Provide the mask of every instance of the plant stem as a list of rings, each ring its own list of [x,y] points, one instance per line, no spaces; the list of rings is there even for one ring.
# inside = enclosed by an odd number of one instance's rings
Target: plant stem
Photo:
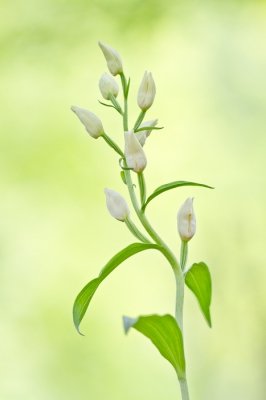
[[[109,94],[109,99],[112,103],[113,104],[115,109],[122,115],[123,115],[123,112],[120,105],[112,93]]]
[[[134,131],[136,131],[139,127],[143,120],[145,116],[146,112],[145,110],[141,110],[136,122],[134,126]]]
[[[183,272],[186,266],[187,261],[188,247],[188,243],[182,240],[181,246],[180,257],[180,265]]]
[[[136,213],[139,219],[143,226],[151,237],[156,243],[164,248],[164,254],[172,267],[175,275],[176,285],[176,295],[175,318],[182,332],[183,324],[183,310],[184,288],[184,280],[181,268],[176,258],[170,249],[157,233],[151,225],[148,220],[145,214],[141,211],[137,200],[132,181],[131,176],[130,170],[125,170],[125,175],[128,188],[131,200]],[[125,167],[127,167],[126,161],[124,160]]]
[[[146,185],[144,176],[143,172],[139,172],[138,174],[137,172],[139,186],[140,194],[141,203],[141,207],[145,204],[146,198]]]
[[[176,287],[176,292],[175,311],[175,318],[182,333],[183,335],[183,314],[184,294],[184,279],[182,275],[182,277],[174,271],[175,275]]]
[[[123,120],[123,125],[124,131],[128,131],[128,106],[127,102],[128,92],[126,95],[127,87],[127,81],[125,76],[124,73],[121,73],[120,76],[123,89],[124,99],[124,103]]]
[[[128,131],[128,124],[127,115],[128,107],[127,100],[125,97],[124,102],[124,110],[123,119],[124,131]]]
[[[124,154],[117,144],[105,133],[101,136],[104,140],[105,140],[107,144],[117,152],[120,156],[124,157]]]
[[[182,400],[189,400],[189,394],[188,390],[187,381],[185,380],[179,380],[180,387],[182,396]]]
[[[151,241],[142,234],[130,218],[131,217],[127,217],[124,221],[128,228],[134,236],[140,240],[141,242],[146,243],[151,243]]]

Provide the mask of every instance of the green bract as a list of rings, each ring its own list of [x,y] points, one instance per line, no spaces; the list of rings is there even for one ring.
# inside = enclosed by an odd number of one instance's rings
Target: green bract
[[[162,185],[156,189],[155,190],[148,198],[144,205],[142,206],[142,210],[143,212],[146,208],[149,202],[159,195],[164,192],[178,187],[187,186],[198,186],[207,188],[214,189],[213,187],[203,184],[196,183],[192,182],[182,181],[176,181],[166,184]]]
[[[179,380],[183,380],[186,379],[185,369],[185,361],[183,341],[182,333],[176,321],[170,314],[162,316],[157,315],[141,316],[135,319],[127,317],[123,317],[124,327],[126,334],[130,328],[133,328],[140,332],[152,341],[152,342],[157,348],[163,357],[167,359],[173,366],[177,374]]]
[[[194,263],[185,273],[185,282],[186,284],[196,296],[199,303],[201,309],[204,315],[209,326],[211,327],[210,304],[211,304],[212,288],[211,276],[209,270],[207,266],[203,261],[199,263]]]

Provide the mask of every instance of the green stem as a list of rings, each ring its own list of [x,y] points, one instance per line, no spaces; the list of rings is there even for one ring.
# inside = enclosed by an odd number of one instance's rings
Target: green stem
[[[180,276],[179,272],[179,270],[177,275],[176,270],[174,270],[175,275],[176,287],[176,292],[175,311],[175,318],[182,333],[183,333],[183,314],[184,296],[184,278]]]
[[[104,137],[103,138],[109,146],[115,150],[120,156],[124,157],[124,154],[117,144],[105,133],[100,137]]]
[[[134,236],[140,240],[141,242],[146,243],[151,243],[151,241],[142,234],[131,219],[129,218],[131,217],[127,217],[125,221],[124,221],[126,224],[128,228]]]
[[[182,241],[181,245],[180,258],[180,265],[183,272],[186,266],[187,261],[188,247],[188,243],[183,241]]]
[[[189,394],[188,390],[187,381],[185,380],[179,380],[180,387],[182,396],[182,400],[189,400]]]
[[[141,203],[141,207],[145,204],[146,198],[146,185],[144,176],[143,172],[139,172],[138,174],[137,172],[139,186],[140,194]]]
[[[127,116],[128,108],[127,99],[124,99],[124,108],[123,121],[124,131],[128,131],[128,121]]]
[[[124,103],[123,120],[123,125],[124,131],[128,131],[128,106],[127,101],[128,93],[126,93],[127,91],[127,81],[125,75],[122,73],[121,72],[120,76],[123,89],[124,97]]]
[[[115,109],[122,115],[123,115],[123,112],[120,105],[112,93],[109,94],[109,99],[112,103],[113,104]]]
[[[184,288],[184,280],[181,268],[176,258],[170,249],[153,228],[149,222],[146,216],[140,209],[131,178],[131,174],[130,170],[125,170],[125,175],[130,197],[134,208],[137,215],[144,228],[155,242],[156,243],[164,248],[165,250],[164,254],[172,267],[175,275],[176,285],[176,301],[175,314],[176,320],[182,332],[183,324],[183,310]],[[126,161],[124,160],[125,167],[127,167]]]
[[[167,246],[160,237],[154,230],[151,226],[144,213],[142,213],[137,199],[132,181],[131,174],[130,170],[126,169],[125,170],[125,175],[128,188],[130,197],[134,208],[136,213],[142,224],[146,230],[155,242],[159,245],[164,246],[162,247],[167,247]],[[124,161],[124,167],[128,169],[125,158]]]
[[[144,118],[146,113],[146,110],[141,110],[141,111],[134,126],[134,132],[138,129]]]

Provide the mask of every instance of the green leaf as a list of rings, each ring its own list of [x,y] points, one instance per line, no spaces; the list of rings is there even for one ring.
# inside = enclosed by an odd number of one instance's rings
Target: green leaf
[[[98,278],[94,279],[87,284],[81,291],[76,298],[73,308],[73,316],[74,324],[78,332],[81,334],[79,330],[79,326],[84,316],[92,298],[95,292],[102,281],[118,266],[124,261],[134,255],[142,251],[150,249],[155,249],[161,251],[163,254],[164,249],[159,246],[155,244],[151,244],[133,243],[115,255],[104,267],[101,271]]]
[[[129,77],[127,86],[125,92],[125,97],[127,100],[129,91],[130,85],[130,77]]]
[[[146,127],[139,128],[136,130],[134,131],[137,132],[143,131],[146,130],[150,130],[148,131],[153,130],[160,130],[165,128],[163,127],[150,127],[146,126]]]
[[[110,147],[115,150],[118,154],[124,158],[124,155],[122,151],[116,143],[105,133],[104,132],[101,136]]]
[[[143,205],[145,203],[146,199],[146,186],[145,179],[143,173],[144,172],[139,172],[138,174],[137,172],[139,187],[140,195],[141,205]]]
[[[138,129],[144,118],[146,113],[146,110],[141,110],[139,115],[136,121],[133,130],[134,128],[134,132]]]
[[[199,303],[201,309],[210,328],[212,326],[211,323],[210,308],[212,292],[212,285],[210,272],[207,266],[203,261],[199,263],[194,263],[191,267],[185,274],[185,282],[186,284],[196,296]]]
[[[110,105],[102,102],[98,100],[99,103],[104,106],[109,107],[116,108],[112,105]]]
[[[132,170],[135,168],[131,168],[125,167],[122,165],[122,161],[123,163],[125,159],[123,154],[123,157],[119,159],[119,166],[120,166],[122,170]]]
[[[156,189],[148,198],[145,204],[143,205],[142,210],[143,211],[144,211],[149,202],[156,197],[162,193],[171,189],[184,186],[197,186],[204,187],[212,189],[214,189],[214,188],[204,184],[194,183],[195,182],[180,181],[176,181],[161,186]]]
[[[169,314],[162,316],[157,315],[141,316],[135,320],[128,317],[123,317],[124,327],[126,334],[130,328],[133,328],[140,332],[152,341],[152,342],[157,348],[163,357],[167,359],[173,366],[178,376],[181,380],[186,378],[185,369],[185,360],[182,333],[175,319],[170,315]]]
[[[121,178],[124,184],[127,185],[126,178],[125,177],[125,173],[122,169],[122,171],[120,171]]]

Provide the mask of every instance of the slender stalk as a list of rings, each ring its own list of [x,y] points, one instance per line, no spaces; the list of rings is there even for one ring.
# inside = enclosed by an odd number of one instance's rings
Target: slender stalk
[[[160,237],[155,231],[152,227],[147,219],[145,214],[141,212],[141,211],[135,192],[132,181],[131,174],[130,170],[125,170],[125,175],[128,188],[130,197],[134,208],[136,213],[142,224],[146,230],[152,238],[157,244],[167,248],[167,246]],[[125,160],[124,159],[124,165],[127,169],[127,165]],[[174,255],[173,256],[175,259]]]
[[[140,194],[141,203],[141,207],[145,204],[146,198],[146,184],[143,172],[139,172],[138,174],[137,172],[139,186]]]
[[[184,295],[184,279],[182,275],[182,277],[174,271],[175,275],[176,287],[176,292],[175,311],[175,318],[182,333],[183,335],[183,315]]]
[[[188,243],[182,240],[181,246],[180,257],[180,265],[183,272],[186,266],[187,261],[188,247]]]
[[[123,115],[123,112],[120,105],[117,100],[111,92],[109,95],[109,99],[112,103],[113,104],[115,109],[122,115]]]
[[[123,125],[124,131],[128,131],[128,106],[127,101],[128,93],[126,93],[127,89],[127,81],[125,76],[123,72],[122,74],[120,74],[121,81],[123,89],[124,99],[124,103],[123,120]]]
[[[130,170],[125,170],[125,175],[128,188],[131,200],[136,213],[139,219],[143,226],[151,237],[158,245],[162,246],[165,250],[164,254],[172,267],[175,275],[176,285],[176,296],[175,317],[178,324],[182,332],[183,324],[183,310],[184,288],[184,280],[181,268],[176,258],[170,249],[157,233],[151,225],[148,220],[145,214],[141,211],[137,200],[132,181],[131,176]],[[125,167],[127,165],[124,160]]]
[[[136,131],[138,129],[144,118],[146,113],[146,110],[141,110],[136,122],[134,126],[134,131]]]
[[[128,99],[124,98],[124,108],[123,121],[124,131],[128,131],[128,122],[127,118],[128,106],[127,100]]]
[[[185,380],[179,380],[180,387],[182,396],[182,400],[189,400],[189,394],[188,390],[187,381]]]
[[[105,133],[101,136],[104,140],[105,140],[107,144],[115,150],[120,156],[124,157],[124,154],[117,144]]]
[[[131,219],[129,218],[131,217],[127,217],[124,221],[128,228],[134,236],[140,240],[141,242],[146,243],[151,243],[151,241],[142,234]]]

